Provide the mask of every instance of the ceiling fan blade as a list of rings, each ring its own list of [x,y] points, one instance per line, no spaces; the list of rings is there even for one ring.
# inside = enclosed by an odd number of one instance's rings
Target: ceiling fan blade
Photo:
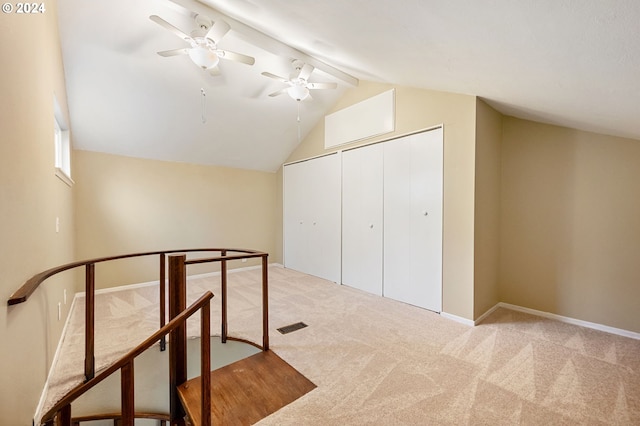
[[[210,39],[217,44],[224,36],[230,29],[229,24],[224,21],[220,19],[215,21],[209,30],[205,37]]]
[[[333,89],[337,88],[337,83],[308,83],[306,87],[309,89]]]
[[[191,37],[179,29],[158,16],[156,15],[151,15],[149,18],[164,28],[168,30],[182,39],[186,41],[191,40]]]
[[[181,49],[176,49],[158,52],[157,52],[159,56],[168,57],[175,56],[183,54],[188,54],[188,49],[186,48],[179,48]]]
[[[217,49],[216,53],[220,57],[225,59],[243,63],[250,65],[252,65],[255,63],[255,59],[252,57],[238,53],[225,50]]]
[[[314,69],[313,65],[308,64],[304,64],[298,75],[298,79],[299,78],[307,81]]]
[[[281,89],[268,95],[268,96],[273,97],[286,93],[288,88],[284,88],[282,89]]]
[[[262,72],[261,74],[264,76],[277,80],[284,83],[289,83],[289,80],[271,73],[269,72]]]
[[[209,69],[209,74],[212,76],[216,77],[221,75],[221,73],[219,68],[217,65]]]

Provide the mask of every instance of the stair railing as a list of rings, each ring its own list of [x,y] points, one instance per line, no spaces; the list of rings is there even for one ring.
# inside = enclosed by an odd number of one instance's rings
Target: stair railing
[[[170,341],[178,344],[170,345],[170,366],[176,365],[176,351],[171,349],[174,346],[179,346],[180,340],[179,330],[186,327],[186,320],[198,311],[201,311],[201,354],[202,398],[201,415],[210,423],[211,415],[210,392],[210,301],[213,297],[212,293],[207,291],[195,302],[177,315],[163,327],[116,362],[102,371],[95,377],[79,385],[69,392],[44,415],[40,422],[48,426],[52,426],[57,418],[56,426],[72,426],[71,403],[112,374],[119,370],[121,374],[121,422],[123,426],[133,426],[135,417],[134,382],[134,362],[135,358],[151,347],[162,337],[170,333]],[[171,414],[171,424],[181,421]]]
[[[253,345],[265,351],[269,349],[268,318],[268,254],[260,251],[241,249],[217,248],[198,248],[200,249],[171,250],[130,254],[100,258],[70,263],[49,269],[35,275],[25,282],[7,301],[10,306],[25,302],[34,291],[48,278],[61,272],[85,266],[85,339],[84,384],[88,384],[95,376],[95,330],[95,264],[99,263],[128,258],[159,255],[160,264],[159,279],[160,330],[154,334],[160,342],[160,350],[166,350],[166,333],[161,333],[167,324],[165,308],[166,300],[166,258],[169,254],[169,316],[172,321],[186,310],[186,265],[221,262],[221,339],[223,343],[228,339],[242,341]],[[262,261],[262,344],[228,336],[227,311],[227,261],[260,257]],[[186,380],[186,324],[174,326],[176,335],[169,336],[180,345],[174,344],[172,349],[177,351],[175,365],[179,371],[184,364],[184,372],[176,371],[176,377],[170,378],[171,386],[172,421],[183,411],[177,395],[177,386]],[[186,259],[187,252],[219,252],[220,256],[198,259]],[[61,407],[58,417],[59,424],[66,425],[67,415],[71,419],[66,407]],[[123,367],[123,377],[129,377],[128,367]]]

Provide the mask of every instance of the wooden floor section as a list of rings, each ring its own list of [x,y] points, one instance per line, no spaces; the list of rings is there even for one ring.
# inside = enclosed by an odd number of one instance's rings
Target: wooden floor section
[[[314,384],[270,350],[264,351],[211,372],[211,386],[212,424],[237,425],[251,425],[299,398],[315,388]],[[188,416],[194,426],[201,426],[200,393],[200,376],[188,381],[177,389]]]

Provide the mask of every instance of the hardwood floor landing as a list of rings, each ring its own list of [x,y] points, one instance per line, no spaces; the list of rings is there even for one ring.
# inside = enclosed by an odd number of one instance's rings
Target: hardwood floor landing
[[[211,390],[212,424],[250,425],[294,401],[315,388],[314,384],[270,350],[261,352],[211,372]],[[188,381],[177,389],[189,417],[194,426],[201,426],[200,407],[200,376]]]

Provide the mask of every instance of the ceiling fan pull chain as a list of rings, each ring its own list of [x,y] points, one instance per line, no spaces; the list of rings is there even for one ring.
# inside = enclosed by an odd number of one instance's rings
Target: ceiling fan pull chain
[[[201,88],[201,96],[202,102],[201,106],[202,106],[201,110],[201,115],[202,123],[205,124],[206,122],[206,94],[203,88]]]
[[[301,123],[300,116],[300,102],[299,100],[295,103],[297,103],[297,121],[298,139],[298,143],[302,142],[301,141],[301,134],[300,121]]]

